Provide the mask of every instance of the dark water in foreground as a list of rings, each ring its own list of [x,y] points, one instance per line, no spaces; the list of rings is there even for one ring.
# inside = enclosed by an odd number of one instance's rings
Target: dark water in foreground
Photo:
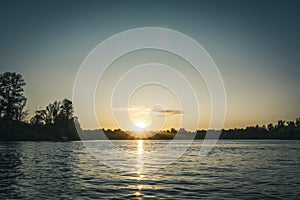
[[[262,199],[300,199],[300,141],[229,141],[219,141],[209,156],[202,158],[198,157],[201,141],[194,142],[187,153],[173,164],[154,172],[118,172],[104,165],[93,157],[80,142],[55,143],[51,142],[18,142],[0,143],[0,199],[39,199],[50,198],[107,199],[111,198],[120,199],[197,199],[201,198],[224,199]],[[137,149],[138,141],[116,141],[127,148]],[[142,141],[145,147],[156,143],[162,146],[169,141]]]

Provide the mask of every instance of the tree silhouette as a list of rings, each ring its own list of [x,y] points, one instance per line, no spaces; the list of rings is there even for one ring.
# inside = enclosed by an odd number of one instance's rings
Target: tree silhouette
[[[276,123],[278,124],[274,127],[278,130],[279,130],[285,127],[285,124],[286,122],[282,120],[280,120]]]
[[[274,127],[272,123],[270,123],[269,125],[268,123],[267,129],[268,127],[268,131],[270,131],[270,132],[274,130]]]
[[[27,113],[23,111],[24,108],[26,104],[26,98],[24,95],[24,91],[23,87],[25,86],[25,83],[22,77],[22,75],[12,72],[5,72],[4,74],[0,74],[0,119],[6,121],[4,122],[21,121]]]
[[[170,133],[175,134],[177,133],[177,130],[175,128],[171,128]]]
[[[293,127],[291,128],[295,127],[295,122],[293,121],[289,121],[287,122],[288,126],[289,127]]]
[[[300,127],[300,118],[296,118],[296,122],[295,123],[297,127]]]
[[[46,123],[47,113],[46,115],[46,110],[36,110],[35,113],[35,115],[31,118],[30,123],[33,125],[45,125]]]
[[[46,132],[49,137],[55,140],[79,140],[75,126],[74,121],[72,100],[64,99],[61,101],[55,101],[51,103],[44,109],[36,111],[34,116],[30,120],[31,125],[35,128],[35,130]]]
[[[61,102],[60,106],[60,110],[59,117],[61,119],[71,120],[73,117],[73,112],[74,114],[73,108],[72,101],[68,100],[69,99],[65,99]]]
[[[74,114],[73,108],[72,101],[68,100],[69,99],[65,99],[61,101],[53,101],[55,102],[49,104],[45,109],[35,111],[35,116],[32,117],[31,122],[32,124],[47,125],[61,125],[65,123],[70,120],[73,120],[73,112]]]
[[[55,124],[53,123],[57,122],[58,117],[60,109],[60,102],[58,101],[54,101],[54,102],[49,104],[46,108],[46,123],[49,124]]]

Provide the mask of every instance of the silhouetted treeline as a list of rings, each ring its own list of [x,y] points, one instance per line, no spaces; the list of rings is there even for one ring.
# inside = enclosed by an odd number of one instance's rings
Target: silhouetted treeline
[[[79,130],[80,138],[74,125],[80,127],[78,120],[74,115],[73,105],[71,101],[67,99],[60,101],[55,101],[44,108],[45,109],[36,110],[34,116],[27,122],[23,121],[28,114],[24,109],[27,99],[24,95],[24,90],[25,82],[22,75],[10,72],[0,74],[0,141],[66,141],[84,139],[82,140],[99,139],[124,140],[145,139],[139,134],[133,134],[128,131],[123,131],[119,129],[112,130],[108,129],[92,130]],[[255,126],[237,129],[222,130],[220,139],[300,139],[300,117],[293,121],[287,121],[279,120],[276,125],[270,124],[266,126]],[[170,130],[162,131],[155,133],[152,132],[146,139],[152,140],[158,140],[162,139],[167,140],[175,138],[180,139],[192,138],[199,139],[204,139],[207,133],[205,130],[199,130],[196,132],[190,132],[183,129],[177,130],[173,128]],[[214,134],[213,129],[209,134]]]
[[[270,124],[267,126],[257,126],[259,125],[244,128],[236,129],[222,130],[219,138],[222,139],[275,139],[300,140],[300,118],[298,118],[294,121],[287,121],[279,120],[276,125]],[[169,140],[174,138],[179,139],[189,139],[193,138],[198,139],[204,139],[207,133],[207,130],[199,130],[196,132],[189,132],[184,129],[176,130],[173,127],[172,129],[150,134],[150,136],[146,139],[151,140]],[[119,129],[113,130],[107,129],[109,130],[102,130],[101,132],[96,130],[92,131],[84,131],[86,139],[103,139],[103,132],[107,138],[114,140],[124,140],[143,139],[143,137],[138,135],[143,135],[143,133],[135,134],[130,134],[130,132],[123,131]],[[220,131],[210,130],[210,134],[217,134]]]
[[[72,102],[67,99],[50,103],[45,109],[37,110],[29,122],[23,122],[28,113],[24,109],[27,100],[24,94],[24,89],[25,83],[22,75],[11,72],[0,74],[0,141],[25,140],[74,140],[79,139],[74,123],[73,109]]]
[[[59,141],[80,140],[76,130],[74,121],[76,121],[73,115],[73,111],[72,102],[67,99],[63,99],[65,100],[52,102],[44,109],[36,111],[34,116],[30,120],[29,122],[25,122],[16,120],[9,121],[1,120],[0,125],[0,140],[5,141],[16,141],[25,140],[42,141],[44,140]]]
[[[298,118],[294,121],[287,121],[279,120],[276,125],[270,124],[266,126],[257,126],[259,125],[244,128],[240,129],[235,129],[223,130],[222,132],[221,139],[294,139],[299,140],[300,138],[300,118]]]

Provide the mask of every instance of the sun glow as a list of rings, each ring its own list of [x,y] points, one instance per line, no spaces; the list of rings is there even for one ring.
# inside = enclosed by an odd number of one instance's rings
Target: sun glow
[[[134,124],[133,130],[137,132],[141,132],[148,131],[150,128],[151,122],[148,120],[138,119],[140,120],[133,121],[133,126]]]
[[[148,127],[148,126],[145,122],[141,121],[139,121],[135,123],[135,126],[139,128],[144,129]]]

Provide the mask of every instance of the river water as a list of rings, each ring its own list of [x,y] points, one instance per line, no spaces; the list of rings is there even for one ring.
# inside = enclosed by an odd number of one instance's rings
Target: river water
[[[255,199],[300,199],[300,141],[262,140],[220,140],[207,157],[199,157],[199,150],[203,141],[194,141],[188,150],[177,160],[165,166],[152,171],[144,171],[140,163],[136,168],[128,165],[128,170],[118,170],[95,158],[81,142],[0,142],[0,199],[123,199]],[[140,157],[158,146],[165,146],[169,141],[145,141],[113,141],[117,146],[135,153],[140,160],[147,159],[151,162],[151,158]],[[91,141],[101,145],[102,151],[107,151],[104,141]],[[116,151],[108,151],[113,153],[112,159],[116,157]],[[179,145],[184,144],[184,140]]]

